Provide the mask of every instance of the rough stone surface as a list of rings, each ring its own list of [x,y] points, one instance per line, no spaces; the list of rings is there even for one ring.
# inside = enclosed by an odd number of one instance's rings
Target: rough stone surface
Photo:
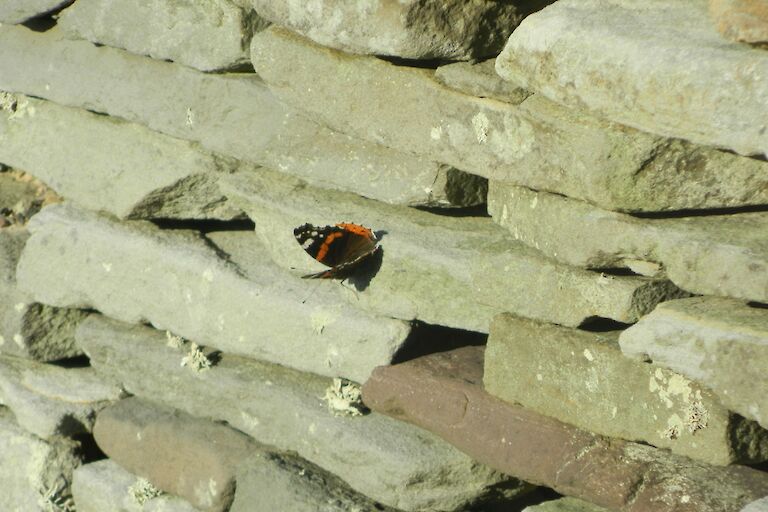
[[[243,462],[237,474],[237,490],[229,512],[269,512],[280,511],[303,512],[330,512],[371,511],[396,512],[396,510],[377,503],[353,491],[339,478],[304,460],[287,454],[265,453],[258,453]]]
[[[765,365],[768,355],[768,311],[762,307],[751,307],[739,301],[712,297],[696,297],[663,303],[638,323],[622,333],[619,340],[622,351],[627,355],[648,357],[658,364],[666,366],[704,384],[714,391],[725,405],[744,416],[758,421],[763,427],[768,427],[768,398],[764,391],[768,386]]]
[[[68,200],[89,209],[106,211],[122,218],[203,218],[232,219],[242,213],[229,206],[216,185],[217,175],[239,169],[257,173],[257,166],[207,152],[194,143],[159,134],[137,124],[20,95],[13,95],[16,106],[12,111],[0,116],[0,161],[26,170],[45,182]],[[46,148],[46,151],[30,151],[31,147]]]
[[[497,223],[508,228],[515,238],[535,247],[547,255],[572,265],[596,268],[631,267],[637,261],[658,264],[667,276],[680,287],[691,292],[740,298],[768,302],[768,241],[764,235],[768,227],[768,213],[762,212],[660,219],[644,219],[600,209],[583,202],[544,192],[538,192],[494,182],[489,189],[489,211]]]
[[[130,393],[186,411],[196,416],[222,421],[263,443],[287,451],[291,451],[341,478],[357,491],[387,505],[405,510],[453,510],[470,503],[509,498],[527,489],[517,481],[481,465],[430,433],[379,414],[354,417],[332,415],[321,398],[332,380],[224,353],[215,366],[208,371],[197,373],[179,367],[180,351],[167,346],[165,336],[146,327],[135,327],[92,317],[79,329],[78,336],[97,370],[119,379]]]
[[[483,463],[530,482],[543,484],[565,494],[608,508],[631,512],[736,512],[745,504],[768,493],[768,474],[742,466],[719,467],[701,463],[644,445],[606,439],[493,397],[482,389],[484,347],[466,347],[461,349],[434,354],[392,366],[378,368],[363,388],[364,401],[373,410],[413,423],[437,434]]]
[[[42,303],[58,306],[94,308],[114,318],[133,323],[145,321],[200,344],[329,376],[341,376],[363,382],[375,366],[388,363],[407,337],[410,327],[402,321],[376,317],[352,307],[326,290],[303,280],[294,279],[264,258],[245,272],[236,265],[222,258],[199,233],[182,230],[163,230],[143,221],[121,223],[99,215],[55,204],[39,213],[30,225],[31,235],[18,267],[18,285]]]
[[[70,439],[60,438],[44,441],[20,428],[13,418],[13,414],[7,409],[0,406],[0,481],[4,490],[0,495],[0,510],[12,512],[21,512],[43,510],[52,510],[53,503],[65,503],[70,495],[70,484],[73,470],[80,465],[80,460],[76,452],[79,443]]]
[[[607,512],[607,509],[600,507],[578,499],[568,497],[564,497],[558,499],[527,507],[522,512]]]
[[[193,0],[156,0],[138,3],[122,0],[78,0],[74,5],[64,11],[58,22],[62,29],[77,38],[81,38],[96,43],[125,49],[133,53],[150,56],[160,60],[169,60],[205,71],[215,71],[238,68],[249,64],[248,50],[252,33],[268,26],[268,22],[259,17],[255,12],[240,8],[227,0],[216,0],[201,2]]]
[[[473,96],[489,98],[513,104],[518,105],[532,94],[528,91],[499,77],[495,70],[495,59],[489,59],[478,63],[458,62],[440,66],[435,71],[435,79],[446,86],[468,95]]]
[[[71,0],[4,0],[0,8],[0,23],[17,24],[22,23],[36,17],[41,16],[59,9],[73,1]]]
[[[523,316],[574,326],[593,316],[610,318],[623,322],[633,322],[666,297],[679,296],[679,290],[666,281],[635,277],[606,278],[597,273],[576,269],[541,257],[536,251],[516,242],[488,218],[439,216],[431,213],[381,204],[348,194],[313,189],[294,178],[263,172],[257,175],[230,175],[221,180],[222,190],[236,206],[244,210],[254,221],[258,235],[273,260],[284,267],[310,271],[325,268],[302,251],[293,235],[293,228],[307,221],[320,225],[349,221],[360,223],[382,234],[380,260],[374,258],[369,268],[360,269],[350,287],[338,287],[327,281],[319,284],[332,293],[340,293],[355,306],[404,320],[418,319],[425,322],[487,333],[490,318],[497,312],[511,311]]]
[[[546,190],[594,202],[610,209],[647,211],[761,204],[768,202],[768,163],[649,134],[572,111],[535,94],[518,105],[462,93],[441,84],[430,70],[396,65],[372,57],[347,55],[319,46],[276,26],[254,36],[251,54],[254,66],[273,92],[286,102],[338,131],[449,164],[466,171],[539,190]],[[317,76],[328,76],[328,81],[318,82]],[[298,61],[304,63],[300,68],[292,64]]]
[[[335,132],[310,121],[279,103],[255,74],[206,74],[175,63],[162,62],[109,47],[97,47],[86,41],[69,40],[55,27],[41,34],[22,27],[1,26],[0,31],[0,89],[48,99],[64,105],[80,107],[143,124],[154,130],[176,137],[199,142],[209,150],[300,176],[318,186],[346,190],[384,202],[417,206],[466,206],[452,203],[447,190],[451,184],[450,166]],[[483,183],[472,182],[475,187],[487,186]]]
[[[768,126],[764,115],[768,89],[764,77],[768,72],[768,53],[745,45],[727,44],[707,16],[707,0],[655,0],[639,3],[632,0],[561,0],[526,19],[512,35],[497,60],[497,73],[563,104],[586,109],[612,120],[646,131],[711,146],[727,148],[742,154],[768,154]]]
[[[411,59],[433,59],[470,60],[498,54],[510,33],[532,9],[539,8],[549,2],[538,0],[533,2],[480,0],[387,0],[363,4],[334,0],[276,2],[268,0],[251,0],[251,4],[260,14],[274,23],[287,27],[323,45],[354,53],[385,55]]]
[[[752,422],[730,413],[709,390],[672,371],[623,356],[618,345],[618,333],[593,333],[525,320],[508,315],[500,315],[494,319],[485,354],[484,385],[489,394],[595,433],[646,443],[713,464],[752,463],[768,459],[768,432]]]
[[[113,460],[129,471],[145,478],[160,490],[182,497],[195,507],[211,512],[227,511],[234,497],[236,472],[241,463],[260,448],[249,437],[226,426],[194,417],[180,411],[155,405],[150,402],[132,397],[123,400],[99,412],[94,429],[94,436],[99,447]]]
[[[81,466],[74,471],[72,486],[72,493],[79,512],[103,512],[107,511],[122,512],[195,512],[199,510],[181,498],[168,495],[159,496],[140,504],[136,501],[131,492],[131,487],[136,484],[138,477],[122,468],[111,460],[107,459]]]
[[[768,512],[768,496],[766,497],[748,504],[739,512]]]
[[[118,387],[108,384],[90,368],[72,368],[68,369],[15,357],[2,355],[0,359],[0,395],[3,401],[14,413],[19,424],[28,431],[44,439],[56,436],[69,436],[91,431],[97,412],[122,396],[122,392]]]
[[[709,12],[719,32],[729,40],[753,43],[761,43],[768,42],[768,4],[763,0],[709,0]]]
[[[74,330],[87,313],[73,309],[52,307],[34,302],[27,293],[18,289],[16,281],[16,266],[29,234],[24,226],[12,226],[0,229],[0,353],[17,355],[43,361],[51,361],[78,356],[83,353],[75,343]]]

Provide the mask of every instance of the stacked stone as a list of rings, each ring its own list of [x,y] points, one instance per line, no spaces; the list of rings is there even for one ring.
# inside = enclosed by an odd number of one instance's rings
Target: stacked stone
[[[548,487],[565,496],[528,507],[531,511],[667,510],[736,511],[768,494],[768,474],[742,465],[768,460],[762,373],[768,326],[765,230],[768,189],[764,113],[766,92],[757,79],[768,62],[766,51],[721,39],[701,0],[634,8],[632,0],[488,1],[281,2],[269,0],[152,0],[147,2],[35,0],[0,5],[0,161],[11,169],[0,174],[1,255],[0,358],[1,480],[16,490],[0,497],[0,508],[12,510],[328,510],[450,511],[524,507]],[[382,235],[382,250],[345,283],[299,279],[321,267],[296,244],[292,229],[306,222],[321,225],[346,221],[365,224]],[[50,199],[40,179],[64,200]],[[476,213],[487,202],[490,217]]]

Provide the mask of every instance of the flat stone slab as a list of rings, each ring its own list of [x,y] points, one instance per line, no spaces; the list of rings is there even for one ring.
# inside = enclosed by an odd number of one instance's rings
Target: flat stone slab
[[[593,268],[636,267],[642,262],[656,266],[681,288],[694,293],[736,297],[768,303],[768,239],[763,235],[768,229],[768,212],[657,219],[643,219],[620,213],[603,210],[583,202],[556,195],[493,182],[489,190],[489,211],[497,223],[508,228],[515,238],[535,247],[546,255],[576,266]]]
[[[181,497],[197,508],[211,512],[225,512],[233,501],[236,484],[236,472],[245,459],[258,451],[260,447],[249,437],[229,427],[208,420],[196,418],[173,408],[162,407],[131,396],[99,412],[94,429],[94,437],[99,447],[113,460],[129,471],[147,479],[158,489]]]
[[[263,257],[245,273],[236,265],[223,259],[199,233],[185,230],[162,230],[144,221],[121,222],[67,206],[55,205],[40,212],[29,226],[32,233],[18,267],[18,285],[40,302],[51,305],[97,309],[107,315],[131,323],[146,322],[200,344],[329,376],[342,376],[362,383],[375,366],[389,363],[408,335],[411,326],[402,321],[374,316],[349,305],[331,291],[292,277]]]
[[[332,415],[322,397],[332,380],[224,353],[210,370],[196,373],[178,365],[183,351],[167,346],[165,334],[146,327],[128,325],[92,316],[79,330],[78,336],[96,369],[119,380],[128,391],[138,396],[185,411],[195,416],[223,421],[263,443],[285,451],[293,451],[303,458],[338,476],[358,492],[389,506],[405,510],[455,510],[469,503],[509,499],[529,488],[519,482],[481,465],[430,433],[379,414],[352,417]]]
[[[2,402],[12,410],[20,426],[45,440],[54,436],[70,436],[91,431],[97,412],[124,395],[119,387],[109,384],[91,368],[64,368],[16,357],[0,355],[0,395]]]
[[[275,25],[253,37],[251,55],[255,69],[278,97],[306,114],[340,132],[447,163],[465,171],[490,178],[587,200],[613,210],[642,211],[718,207],[768,203],[768,163],[641,132],[562,107],[540,96],[516,95],[513,103],[497,101],[498,93],[488,83],[487,75],[480,70],[470,92],[466,80],[458,87],[455,79],[446,87],[446,72],[396,65],[374,57],[349,55],[313,43]],[[490,92],[477,94],[480,87],[488,87]],[[300,68],[292,64],[298,61],[304,63]],[[329,77],[320,83],[317,76]]]
[[[228,0],[217,0],[202,2],[191,0],[154,0],[137,4],[131,4],[113,0],[78,0],[74,5],[64,11],[58,21],[58,25],[72,36],[100,44],[125,49],[136,54],[147,55],[160,60],[169,60],[205,71],[217,71],[241,68],[249,63],[249,43],[253,33],[270,25],[253,11],[238,7]]]
[[[528,17],[512,35],[497,60],[497,73],[560,103],[589,110],[603,117],[649,132],[692,141],[704,145],[727,148],[746,155],[768,154],[768,125],[764,114],[768,91],[764,78],[768,71],[768,52],[724,41],[707,14],[707,0],[651,1],[640,4],[632,0],[567,0],[558,2]]]
[[[704,384],[714,391],[725,405],[744,416],[758,421],[763,427],[768,427],[768,398],[764,392],[768,387],[765,366],[768,359],[768,311],[762,307],[751,307],[740,301],[710,297],[695,297],[661,303],[653,312],[622,333],[619,340],[622,352],[626,355],[648,357],[657,364],[665,366]]]
[[[274,262],[286,268],[299,269],[304,274],[325,268],[305,253],[295,240],[292,229],[308,221],[320,226],[348,221],[360,223],[382,234],[380,261],[374,257],[369,268],[360,269],[346,288],[327,281],[318,284],[331,293],[338,293],[352,304],[380,314],[407,320],[417,319],[429,323],[486,333],[492,315],[509,310],[522,316],[575,326],[594,316],[632,323],[665,297],[681,296],[679,290],[666,281],[637,277],[618,277],[607,279],[599,274],[555,263],[515,240],[487,218],[442,216],[427,212],[386,205],[348,194],[306,187],[300,180],[280,174],[263,172],[256,175],[232,175],[221,179],[222,192],[254,221],[258,235]],[[234,251],[220,245],[224,253]]]
[[[709,12],[719,32],[728,40],[753,43],[768,42],[768,6],[763,2],[755,2],[747,0],[709,0]]]
[[[174,63],[164,62],[108,47],[98,47],[86,41],[67,39],[63,31],[55,27],[41,34],[23,27],[1,26],[0,31],[0,90],[27,94],[65,105],[107,114],[144,125],[158,132],[199,143],[209,150],[299,176],[318,186],[346,190],[384,202],[417,206],[466,206],[478,204],[477,195],[485,196],[486,180],[468,180],[467,175],[445,164],[333,131],[310,121],[279,102],[256,75],[243,73],[208,74]],[[21,65],[25,73],[14,72]]]
[[[71,503],[70,486],[73,470],[80,465],[80,459],[76,452],[80,444],[70,439],[60,438],[45,441],[19,427],[8,408],[0,407],[0,479],[3,483],[3,491],[0,495],[0,509],[11,511],[51,510],[54,503]]]
[[[373,410],[414,424],[435,433],[483,463],[530,482],[546,485],[561,493],[608,508],[631,512],[677,512],[686,511],[737,512],[745,504],[768,493],[768,474],[742,466],[717,467],[701,463],[648,446],[598,436],[521,407],[503,402],[482,389],[484,347],[466,347],[459,349],[430,355],[392,366],[378,368],[363,387],[364,402]]]
[[[217,186],[217,176],[237,169],[257,173],[258,166],[205,151],[198,144],[157,133],[141,125],[16,94],[12,95],[17,105],[13,111],[0,116],[0,161],[25,170],[42,180],[69,201],[89,209],[108,212],[122,218],[210,218],[228,220],[243,214],[227,204]],[[32,152],[30,148],[46,148]]]
[[[33,18],[38,17],[57,10],[70,3],[73,0],[5,0],[0,7],[0,22],[7,24],[20,24]]]
[[[181,498],[165,494],[153,498],[140,504],[133,495],[132,489],[137,483],[138,477],[122,468],[110,459],[106,459],[81,466],[74,471],[72,486],[72,493],[78,512],[102,512],[111,510],[125,512],[195,512],[199,510]]]
[[[755,423],[729,412],[708,389],[676,373],[655,365],[624,357],[618,345],[618,332],[594,333],[526,320],[509,315],[500,315],[493,320],[485,356],[483,387],[492,395],[586,430],[608,436],[643,442],[712,464],[753,463],[768,459],[768,432]]]
[[[497,55],[510,33],[530,11],[547,3],[543,1],[532,2],[516,1],[509,2],[450,0],[437,3],[430,0],[388,0],[362,5],[339,0],[321,0],[313,3],[264,0],[249,0],[257,12],[274,23],[287,27],[323,45],[352,53],[383,55],[412,59],[470,60]]]

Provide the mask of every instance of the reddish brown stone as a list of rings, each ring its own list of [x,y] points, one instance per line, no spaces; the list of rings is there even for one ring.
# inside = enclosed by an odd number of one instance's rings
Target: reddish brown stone
[[[530,482],[548,486],[564,494],[580,498],[601,506],[632,512],[735,512],[751,501],[768,494],[768,474],[742,467],[717,467],[699,463],[648,446],[604,438],[502,401],[486,393],[482,387],[483,347],[466,347],[457,350],[430,355],[397,365],[377,368],[363,388],[363,400],[371,409],[415,424],[439,435],[484,464]]]
[[[768,1],[764,0],[710,0],[709,8],[710,14],[715,22],[718,30],[722,35],[731,40],[752,43],[768,42]]]
[[[94,429],[94,436],[99,447],[117,463],[134,474],[147,478],[155,487],[184,498],[197,508],[211,512],[227,510],[234,496],[236,470],[243,460],[257,451],[256,445],[245,435],[225,426],[193,417],[179,411],[160,407],[136,398],[129,398],[99,412]]]

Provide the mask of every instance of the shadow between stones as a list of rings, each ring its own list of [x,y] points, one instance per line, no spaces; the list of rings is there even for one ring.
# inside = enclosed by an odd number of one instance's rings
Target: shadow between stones
[[[487,334],[435,325],[415,321],[412,326],[411,332],[400,349],[394,356],[391,364],[397,364],[431,354],[448,351],[467,346],[481,346],[486,345],[488,336]]]
[[[161,229],[166,230],[188,230],[197,231],[203,234],[226,231],[255,231],[255,223],[246,217],[242,219],[229,220],[205,219],[152,219],[151,222]]]
[[[85,355],[79,356],[63,359],[52,361],[48,363],[52,365],[67,369],[74,368],[87,368],[91,366],[90,359]]]
[[[584,320],[578,327],[578,329],[590,332],[606,332],[623,330],[631,326],[631,324],[620,322],[612,319],[601,317],[591,317]]]
[[[72,436],[74,440],[80,443],[78,453],[82,459],[83,464],[85,464],[101,460],[108,458],[106,454],[100,449],[95,440],[94,436],[90,433],[83,433]]]

